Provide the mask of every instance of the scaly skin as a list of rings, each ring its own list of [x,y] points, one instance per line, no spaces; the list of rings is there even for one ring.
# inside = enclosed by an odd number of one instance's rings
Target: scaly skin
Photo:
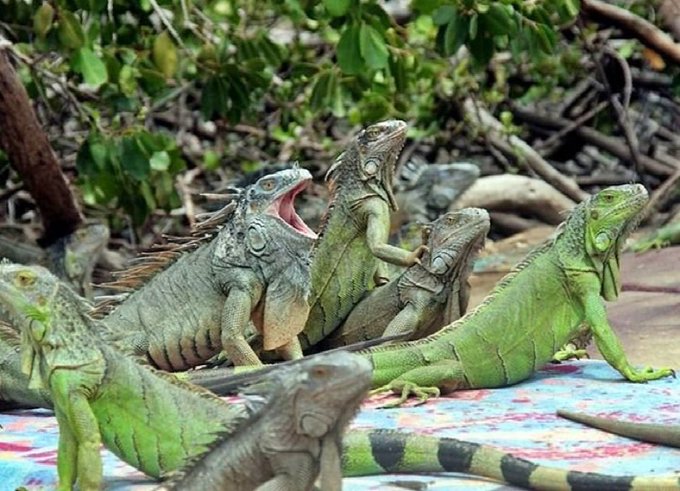
[[[637,423],[595,416],[563,410],[558,410],[557,414],[564,418],[612,433],[630,438],[647,442],[657,443],[669,446],[680,448],[680,426],[675,426],[664,424],[659,424]]]
[[[248,416],[242,408],[228,405],[205,391],[179,381],[174,377],[142,366],[116,352],[98,336],[94,321],[87,316],[89,309],[71,289],[60,282],[45,268],[2,263],[0,267],[0,302],[22,332],[22,370],[29,379],[28,388],[34,390],[49,389],[60,430],[58,457],[59,490],[71,490],[77,481],[80,491],[99,490],[102,482],[101,443],[123,460],[151,476],[158,477],[163,473],[177,469],[189,459],[205,451],[217,432],[229,433]]]
[[[327,176],[331,189],[331,199],[322,229],[312,253],[310,312],[304,329],[300,336],[303,348],[315,345],[336,329],[365,294],[376,284],[384,283],[387,279],[380,264],[380,260],[403,266],[411,266],[419,261],[419,256],[427,249],[423,246],[411,252],[387,244],[390,226],[390,211],[397,209],[391,187],[396,160],[405,140],[407,125],[402,121],[395,120],[375,124],[361,131],[354,139],[329,170]]]
[[[680,490],[680,475],[660,476],[615,476],[586,472],[573,471],[541,465],[513,456],[494,447],[447,438],[440,438],[424,435],[411,435],[389,430],[363,431],[351,430],[346,436],[343,443],[343,475],[348,477],[392,473],[415,473],[458,472],[480,476],[528,489],[552,491],[600,490],[615,491],[641,491]]]
[[[660,228],[651,234],[636,241],[630,248],[632,250],[636,252],[645,252],[651,249],[657,249],[680,243],[680,221],[676,221],[668,224]]]
[[[51,398],[48,390],[34,390],[28,388],[29,380],[27,375],[21,371],[20,335],[12,326],[0,323],[0,411],[20,408],[43,407],[52,408]]]
[[[293,198],[311,181],[311,174],[304,169],[292,168],[265,176],[239,193],[229,218],[220,229],[212,228],[212,238],[195,249],[181,254],[179,258],[135,291],[103,320],[106,328],[114,333],[111,337],[122,351],[148,359],[154,366],[168,371],[183,370],[204,363],[221,351],[236,365],[255,365],[262,364],[244,336],[250,320],[264,337],[264,350],[276,350],[286,359],[298,358],[303,355],[296,335],[302,330],[309,311],[309,254],[315,235],[296,214],[293,207]]]
[[[371,373],[370,364],[363,358],[347,352],[338,352],[305,359],[294,365],[275,372],[254,389],[261,395],[266,395],[266,403],[255,416],[226,439],[220,437],[204,455],[188,465],[179,475],[164,485],[162,489],[183,490],[215,490],[248,491],[254,489],[275,489],[281,491],[303,491],[313,489],[316,478],[320,475],[320,489],[327,491],[341,491],[341,450],[342,434],[370,387]]]
[[[467,388],[489,388],[511,385],[527,378],[551,359],[558,349],[579,333],[580,324],[585,323],[592,331],[597,345],[605,360],[631,382],[644,382],[672,375],[671,368],[638,370],[629,363],[615,334],[609,325],[603,300],[614,300],[620,291],[619,254],[626,236],[634,226],[647,199],[647,193],[641,185],[626,185],[607,188],[576,207],[555,238],[532,253],[498,284],[486,300],[470,313],[436,333],[421,340],[373,348],[363,352],[372,362],[374,369],[373,384],[379,391],[392,390],[402,394],[398,404],[413,394],[424,400],[441,392]]]
[[[420,338],[461,317],[466,310],[469,298],[468,277],[472,269],[474,257],[483,244],[490,225],[488,213],[484,210],[476,208],[469,208],[458,211],[446,213],[426,227],[423,232],[429,249],[421,258],[422,263],[413,265],[389,283],[374,290],[352,310],[345,323],[323,342],[325,347],[337,347],[380,337],[402,334],[411,339]]]

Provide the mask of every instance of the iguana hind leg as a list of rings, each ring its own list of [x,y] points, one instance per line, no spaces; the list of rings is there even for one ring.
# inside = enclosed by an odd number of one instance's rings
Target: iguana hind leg
[[[406,372],[388,383],[368,393],[372,395],[391,390],[401,396],[398,400],[383,407],[397,407],[407,400],[411,394],[419,400],[419,404],[425,403],[430,397],[437,397],[443,392],[448,392],[462,387],[465,382],[464,373],[461,363],[456,360],[442,360],[433,364],[416,368]]]

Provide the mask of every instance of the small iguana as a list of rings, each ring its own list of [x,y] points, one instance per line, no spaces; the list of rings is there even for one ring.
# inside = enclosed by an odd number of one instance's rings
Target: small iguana
[[[27,264],[39,264],[45,266],[61,279],[69,284],[79,293],[90,298],[92,294],[92,271],[109,238],[109,230],[106,225],[99,223],[86,223],[72,233],[57,240],[45,249],[25,243],[25,237],[20,241],[4,236],[0,236],[0,257],[4,257],[12,261]]]
[[[482,246],[490,226],[489,215],[484,209],[467,208],[459,211],[446,213],[424,228],[423,232],[429,250],[421,258],[422,263],[413,265],[389,283],[374,290],[354,308],[343,325],[321,343],[328,348],[350,344],[387,335],[407,334],[407,339],[418,339],[461,317],[465,313],[469,299],[469,288],[468,277],[472,269],[474,257]]]
[[[221,351],[236,365],[254,365],[262,363],[243,337],[250,320],[263,336],[265,350],[277,350],[286,359],[297,358],[303,355],[296,336],[302,330],[309,311],[309,252],[316,236],[296,214],[293,203],[296,195],[304,189],[311,180],[311,174],[302,168],[291,168],[260,178],[256,183],[238,192],[235,200],[198,227],[199,236],[173,250],[150,256],[151,266],[144,264],[132,269],[118,281],[125,287],[138,286],[140,280],[161,269],[102,320],[116,346],[124,352],[145,357],[156,367],[169,371],[186,369],[203,363]]]
[[[427,248],[422,245],[412,252],[387,244],[390,228],[390,212],[397,208],[392,189],[392,182],[396,161],[405,141],[407,125],[404,121],[394,120],[374,124],[359,132],[328,171],[326,177],[330,185],[331,199],[320,233],[312,252],[310,308],[309,316],[300,337],[303,348],[315,345],[336,329],[365,294],[376,284],[386,283],[386,279],[380,260],[403,266],[411,266]]]
[[[676,244],[680,244],[680,218],[659,228],[652,233],[640,239],[633,244],[630,249],[636,252],[645,252],[651,249],[657,249]]]
[[[274,489],[282,491],[312,490],[316,479],[320,475],[320,489],[328,491],[341,490],[341,446],[343,433],[370,387],[371,369],[367,359],[342,351],[304,359],[291,366],[276,371],[255,386],[248,388],[245,394],[253,393],[266,398],[253,417],[226,438],[218,438],[207,452],[188,465],[162,487],[162,489],[207,491],[214,490],[248,491],[254,489]]]
[[[680,426],[676,426],[664,424],[644,423],[638,423],[590,415],[582,413],[573,412],[559,409],[556,413],[561,417],[593,427],[598,429],[633,439],[680,448]]]
[[[440,392],[466,388],[490,388],[513,384],[525,379],[549,361],[558,349],[578,334],[582,323],[588,325],[605,360],[631,382],[644,382],[675,374],[670,368],[639,370],[630,365],[616,336],[609,325],[603,300],[615,300],[620,292],[619,254],[626,237],[637,222],[647,199],[647,191],[640,185],[624,185],[604,189],[577,206],[559,229],[555,237],[531,253],[510,272],[481,304],[463,317],[430,336],[421,340],[371,348],[362,353],[371,360],[374,369],[373,384],[379,391],[392,390],[401,393],[400,403],[411,393],[423,400]]]

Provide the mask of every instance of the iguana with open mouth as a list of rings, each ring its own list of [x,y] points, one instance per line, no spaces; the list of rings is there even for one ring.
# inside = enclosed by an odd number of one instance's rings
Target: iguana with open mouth
[[[193,483],[200,490],[216,489],[221,475],[231,476],[235,489],[254,489],[253,477],[281,484],[280,491],[304,489],[320,473],[323,490],[339,489],[340,475],[338,462],[342,459],[342,476],[399,473],[465,472],[535,489],[680,489],[679,476],[609,476],[540,466],[488,446],[451,439],[381,430],[367,431],[349,430],[339,447],[342,430],[370,384],[370,362],[350,353],[326,353],[291,362],[248,391],[266,398],[266,403],[251,401],[251,414],[239,405],[228,404],[168,374],[138,364],[113,350],[99,335],[99,330],[88,314],[89,306],[44,268],[1,263],[0,268],[0,302],[22,332],[22,360],[29,391],[46,391],[53,402],[60,429],[58,461],[59,491],[71,489],[76,482],[82,491],[100,489],[102,475],[99,451],[101,442],[126,462],[150,476],[158,478],[188,465],[182,485]],[[290,411],[292,405],[301,411]]]
[[[390,228],[390,212],[396,210],[396,202],[393,194],[392,183],[396,161],[405,141],[407,126],[404,121],[392,120],[372,125],[359,132],[327,172],[327,177],[331,191],[331,200],[312,254],[310,309],[309,316],[300,338],[303,348],[315,345],[336,329],[365,294],[377,284],[385,283],[387,279],[382,261],[407,267],[419,262],[419,257],[427,248],[422,245],[412,252],[387,244]]]
[[[374,368],[373,383],[377,391],[392,390],[401,393],[400,403],[413,393],[422,400],[441,392],[467,388],[490,388],[510,385],[526,379],[536,370],[546,364],[564,343],[579,334],[582,322],[591,329],[597,345],[605,360],[631,382],[644,382],[675,374],[670,368],[639,370],[630,365],[615,334],[609,325],[603,300],[615,300],[620,292],[619,255],[626,237],[637,223],[648,196],[642,185],[625,185],[607,188],[578,205],[559,229],[554,238],[532,252],[509,273],[479,306],[454,323],[421,340],[371,348],[362,353],[371,360]]]
[[[303,356],[297,336],[307,321],[310,265],[309,252],[317,235],[298,217],[293,205],[295,197],[311,181],[311,174],[303,168],[291,168],[263,177],[243,190],[237,190],[235,199],[199,226],[192,238],[168,250],[150,255],[147,261],[125,272],[114,286],[130,289],[139,287],[102,320],[109,336],[123,352],[144,357],[156,367],[169,371],[183,370],[203,363],[222,351],[236,365],[262,363],[243,336],[251,320],[262,335],[265,350],[277,350],[286,360]]]
[[[490,226],[489,215],[484,209],[467,208],[454,212],[446,213],[423,229],[429,251],[421,257],[421,264],[415,264],[387,284],[374,290],[354,308],[343,325],[321,343],[326,347],[335,347],[364,341],[382,336],[407,335],[407,339],[416,339],[429,334],[461,317],[465,313],[469,299],[468,277],[472,269],[474,257],[482,246]]]

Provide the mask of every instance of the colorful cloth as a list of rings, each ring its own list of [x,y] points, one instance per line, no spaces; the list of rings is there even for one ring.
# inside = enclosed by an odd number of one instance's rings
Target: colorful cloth
[[[637,421],[680,425],[680,380],[669,378],[644,384],[627,383],[606,363],[598,361],[579,361],[547,366],[528,381],[503,389],[460,391],[418,407],[403,407],[399,409],[376,409],[392,396],[378,396],[367,401],[353,423],[352,428],[388,428],[490,444],[537,463],[576,470],[614,474],[669,474],[680,471],[680,450],[640,443],[579,425],[555,416],[555,408],[562,408]],[[13,490],[20,486],[33,490],[54,488],[56,481],[56,457],[58,426],[50,411],[32,410],[0,414],[0,490]],[[482,490],[513,489],[498,484],[450,473],[425,476],[397,475],[344,479],[344,489],[350,491],[385,490],[410,489],[467,489]],[[103,450],[104,472],[107,490],[152,490],[156,484],[131,467],[123,463],[108,451]]]

